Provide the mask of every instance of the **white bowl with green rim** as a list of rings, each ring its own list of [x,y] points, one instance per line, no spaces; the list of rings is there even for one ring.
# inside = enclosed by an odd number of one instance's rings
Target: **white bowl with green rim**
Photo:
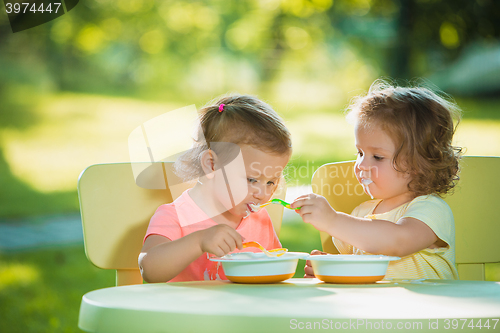
[[[256,253],[250,252],[240,252],[226,255],[220,258],[210,258],[211,261],[218,262],[222,264],[225,275],[230,281],[240,283],[274,283],[283,281],[292,277],[295,273],[299,259],[303,259],[307,257],[308,253],[296,252],[288,252],[278,257],[270,257],[265,254],[260,252]]]
[[[335,255],[330,254],[326,255],[310,255],[305,260],[310,260],[315,276],[322,281],[330,283],[360,284],[365,283],[373,283],[383,279],[386,274],[389,262],[401,259],[400,257],[379,255]]]

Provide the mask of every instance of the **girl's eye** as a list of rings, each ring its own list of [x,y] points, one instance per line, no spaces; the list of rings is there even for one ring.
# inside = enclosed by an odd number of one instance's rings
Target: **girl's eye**
[[[374,157],[373,155],[374,159],[378,161],[383,160],[383,157],[381,156],[374,155]]]
[[[275,182],[271,181],[270,181],[266,184],[269,186],[274,186],[275,184]]]
[[[257,180],[253,178],[247,178],[247,180],[249,183],[253,183],[257,182]]]
[[[363,155],[364,154],[360,151],[359,150],[356,154],[357,156],[362,157]]]

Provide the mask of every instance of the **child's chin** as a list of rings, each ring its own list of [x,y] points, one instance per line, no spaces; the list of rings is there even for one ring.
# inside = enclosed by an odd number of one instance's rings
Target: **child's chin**
[[[240,209],[232,209],[234,210],[230,210],[230,213],[240,218],[244,218],[250,215],[252,213],[248,210]]]

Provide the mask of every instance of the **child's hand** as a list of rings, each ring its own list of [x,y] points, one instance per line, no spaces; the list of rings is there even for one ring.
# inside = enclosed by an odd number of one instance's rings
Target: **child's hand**
[[[216,256],[221,257],[237,248],[241,250],[243,247],[242,243],[243,237],[234,229],[224,224],[220,224],[215,226],[208,228],[202,231],[200,245],[202,252],[207,252]]]
[[[317,229],[321,231],[327,231],[331,225],[337,214],[335,210],[331,207],[327,200],[322,196],[311,193],[312,194],[304,195],[299,197],[291,204],[291,208],[294,209],[300,207],[300,209],[296,211],[302,218],[305,223],[310,223]]]
[[[304,278],[313,278],[315,277],[312,266],[310,260],[307,260],[305,265],[304,270],[305,273]],[[316,250],[314,250],[309,254],[314,255],[326,255],[327,253],[322,251]]]

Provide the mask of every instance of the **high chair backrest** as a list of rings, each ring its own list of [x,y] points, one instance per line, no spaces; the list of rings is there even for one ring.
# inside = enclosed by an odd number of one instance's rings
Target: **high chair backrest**
[[[452,195],[445,196],[445,200],[452,209],[455,221],[456,244],[456,262],[460,279],[465,280],[485,280],[485,263],[500,263],[500,220],[495,208],[498,204],[498,199],[500,195],[500,177],[496,177],[496,173],[500,171],[500,157],[464,156],[460,162],[461,168],[460,179]],[[326,164],[317,169],[312,178],[312,184],[313,192],[325,196],[333,208],[349,214],[358,204],[370,199],[366,194],[362,193],[362,186],[358,184],[354,174],[354,161],[343,162]],[[323,251],[331,253],[338,253],[329,235],[321,231]]]
[[[453,194],[444,198],[454,213],[456,237],[456,261],[460,280],[485,280],[485,263],[500,263],[500,220],[498,211],[500,192],[500,179],[497,175],[500,171],[500,157],[464,156],[461,162],[460,179]]]
[[[132,167],[134,163],[113,163],[111,164],[98,164],[90,166],[83,171],[78,182],[78,191],[86,254],[89,261],[99,268],[116,270],[116,285],[139,284],[143,282],[138,266],[138,256],[142,247],[143,241],[150,219],[158,207],[163,204],[173,202],[185,189],[189,188],[195,184],[184,184],[175,186],[175,194],[168,189],[150,189],[142,188],[136,184]],[[279,235],[282,220],[283,210],[282,205],[271,205],[266,208],[270,216],[277,235]],[[172,162],[155,162],[154,167],[163,172],[165,183],[167,178],[172,180]],[[286,186],[283,182],[273,197],[284,199],[286,192]]]
[[[312,189],[314,193],[324,196],[333,208],[342,212],[349,213],[361,203],[370,199],[364,192],[362,187],[358,182],[354,173],[354,161],[343,161],[345,162],[328,163],[318,168],[313,175],[312,180]],[[320,232],[323,251],[335,254],[339,253],[332,241],[332,237],[325,232]]]

